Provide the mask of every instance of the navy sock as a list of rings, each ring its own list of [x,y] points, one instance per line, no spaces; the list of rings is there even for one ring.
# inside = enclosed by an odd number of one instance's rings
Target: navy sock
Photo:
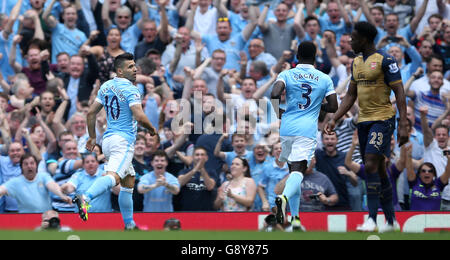
[[[380,178],[378,174],[379,173],[367,173],[367,201],[369,212],[369,217],[373,219],[375,223],[377,222],[377,218],[378,210],[380,204],[379,197],[380,199],[381,182]]]
[[[392,225],[394,224],[395,216],[395,212],[393,202],[393,191],[392,186],[389,180],[390,179],[382,179],[381,182],[381,187],[380,202],[388,224]]]

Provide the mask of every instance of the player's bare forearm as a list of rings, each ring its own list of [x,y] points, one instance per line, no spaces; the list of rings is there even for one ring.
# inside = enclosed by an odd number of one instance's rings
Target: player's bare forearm
[[[285,89],[285,83],[281,81],[277,81],[274,86],[271,93],[271,98],[272,102],[276,100],[278,101],[278,104],[272,104],[274,108],[278,107],[279,108],[281,97],[282,94]],[[283,110],[279,109],[279,118],[281,118],[282,113],[281,111]]]
[[[338,105],[337,96],[336,94],[332,94],[326,97],[327,103],[323,104],[322,103],[321,110],[322,110],[328,113],[335,113],[338,109]]]
[[[348,92],[347,93],[339,107],[333,117],[334,122],[335,121],[337,121],[341,118],[351,109],[355,102],[357,97],[355,94]]]
[[[87,123],[89,136],[91,139],[95,139],[96,137],[96,126],[95,128],[96,122],[96,116],[100,111],[103,107],[103,105],[102,104],[98,102],[94,102],[90,108],[87,115]]]
[[[407,143],[409,138],[407,130],[408,125],[406,113],[406,98],[402,82],[397,82],[399,83],[392,84],[391,87],[393,90],[395,94],[396,98],[396,105],[399,112],[400,118],[400,119],[398,127],[398,138],[399,146],[401,146],[406,143]]]

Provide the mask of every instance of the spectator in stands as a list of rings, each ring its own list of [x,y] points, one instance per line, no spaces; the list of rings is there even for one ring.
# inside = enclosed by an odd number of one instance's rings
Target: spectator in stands
[[[412,45],[403,37],[398,37],[401,39],[398,43],[400,46],[395,45],[389,48],[388,53],[395,58],[400,69],[403,82],[405,85],[407,81],[422,64],[422,60],[420,55],[416,48]],[[379,44],[377,48],[382,49],[382,45],[387,43],[384,38]],[[410,63],[405,63],[405,53],[410,57],[411,61]],[[404,52],[401,47],[402,47],[406,50]]]
[[[114,20],[114,25],[113,23],[109,15],[112,0],[107,0],[103,2],[102,11],[102,19],[105,29],[108,30],[114,27],[115,24],[121,32],[121,46],[125,52],[134,53],[135,46],[138,42],[144,22],[149,21],[149,14],[146,2],[143,0],[138,0],[137,5],[142,13],[141,18],[133,24],[132,21],[133,21],[132,12],[128,6],[124,5],[116,9],[115,14]]]
[[[13,178],[21,175],[20,161],[25,152],[21,143],[15,142],[10,144],[8,151],[8,156],[0,156],[0,175],[3,182],[2,184],[8,181]],[[18,210],[17,207],[17,201],[12,197],[6,196],[5,201],[4,209],[7,213],[9,211],[13,212]]]
[[[435,52],[440,55],[444,62],[444,66],[445,78],[448,79],[450,78],[450,30],[450,26],[446,26],[444,30],[443,41],[440,45],[435,45]]]
[[[67,182],[75,172],[83,167],[83,162],[79,155],[77,146],[76,142],[72,141],[67,141],[62,148],[62,156],[57,162],[53,162],[48,165],[48,169],[55,169],[54,172],[49,171],[53,176],[53,178],[57,184],[61,186]],[[75,212],[75,205],[69,204],[56,196],[52,196],[52,206],[59,211],[71,212]],[[74,196],[75,194],[73,193],[69,196]]]
[[[20,162],[21,175],[15,177],[9,180],[0,186],[0,197],[6,195],[17,200],[17,208],[20,213],[41,213],[51,209],[52,208],[50,196],[50,191],[57,196],[63,201],[70,204],[72,203],[71,198],[63,194],[60,187],[55,182],[46,172],[37,172],[38,161],[32,154],[26,154],[21,157]]]
[[[428,60],[426,66],[425,71],[425,75],[421,77],[418,75],[416,75],[415,79],[412,83],[410,90],[415,92],[420,91],[424,92],[429,91],[430,91],[431,87],[429,83],[429,77],[431,73],[435,71],[439,71],[442,73],[444,73],[443,67],[444,63],[441,57],[440,56],[433,53]],[[442,95],[450,91],[450,82],[444,78],[443,81],[443,85],[440,91]]]
[[[440,90],[443,85],[443,76],[442,72],[438,71],[434,71],[429,74],[429,84],[432,88],[428,91],[423,91],[417,90],[414,92],[410,90],[406,93],[414,102],[414,106],[416,113],[416,125],[421,125],[421,118],[420,114],[419,109],[426,106],[428,107],[427,120],[429,124],[433,124],[438,117],[445,112],[446,108],[446,98],[442,95]]]
[[[448,164],[448,156],[444,152],[450,149],[448,148],[449,134],[449,130],[447,126],[441,125],[436,126],[434,130],[430,129],[427,119],[428,109],[427,107],[423,107],[419,109],[421,117],[422,130],[424,137],[424,144],[425,150],[423,159],[425,163],[431,163],[435,169],[436,177],[438,178],[442,176],[446,171]],[[450,189],[447,185],[442,193],[442,198],[447,201],[450,201]]]
[[[13,43],[11,47],[11,53],[9,61],[11,66],[16,73],[22,72],[29,78],[30,84],[34,89],[34,94],[39,95],[45,91],[47,81],[50,77],[50,72],[56,75],[57,71],[57,65],[53,64],[49,64],[49,60],[50,54],[47,49],[41,51],[38,46],[34,45],[29,46],[26,57],[27,59],[28,67],[23,67],[20,63],[16,62],[16,47],[20,42],[23,36],[17,35],[13,39]]]
[[[61,186],[62,191],[66,194],[83,194],[93,184],[96,179],[104,175],[104,170],[99,168],[99,165],[96,154],[87,154],[82,157],[82,161],[83,167],[78,171],[72,175],[68,181]],[[111,193],[113,192],[117,195],[119,192],[118,185],[111,190],[108,190],[90,202],[91,209],[90,207],[89,212],[112,212],[111,197]]]
[[[279,159],[281,152],[281,144],[278,140],[272,147],[271,155],[274,159],[272,164],[266,164],[264,167],[261,180],[258,185],[258,194],[262,201],[262,210],[272,212],[272,208],[275,207],[275,200],[276,196],[275,189],[276,185],[287,175],[289,174],[289,168],[287,163],[279,161]]]
[[[216,144],[214,152],[214,156],[219,158],[224,161],[227,165],[229,170],[234,159],[234,158],[238,157],[245,158],[248,162],[253,155],[253,152],[246,150],[247,144],[246,136],[242,134],[233,134],[231,140],[231,144],[234,151],[228,152],[221,151],[224,141],[229,139],[229,133],[224,133],[220,138]]]
[[[334,31],[336,35],[336,41],[339,42],[341,37],[344,33],[351,33],[352,23],[347,13],[344,8],[344,6],[340,0],[335,1],[337,2],[332,2],[330,1],[327,5],[326,14],[319,17],[320,25],[322,33],[328,30]],[[312,13],[308,13],[308,15],[312,15]]]
[[[250,166],[250,170],[251,176],[255,183],[260,183],[263,177],[264,170],[267,165],[273,164],[274,159],[269,154],[270,151],[264,139],[262,139],[254,144],[253,151],[253,156],[251,156],[248,162]],[[251,208],[255,211],[262,211],[262,200],[259,194],[257,194],[254,202],[254,206]]]
[[[330,179],[337,191],[339,198],[339,202],[328,209],[337,210],[351,210],[350,200],[346,184],[349,180],[355,187],[357,184],[357,176],[352,172],[345,168],[345,153],[337,151],[336,146],[338,142],[336,134],[330,135],[322,133],[323,150],[316,150],[315,155],[317,161],[316,170],[325,174]]]
[[[86,117],[83,113],[77,112],[69,119],[68,123],[67,121],[69,128],[69,130],[73,135],[77,144],[78,151],[81,153],[86,153],[87,151],[85,147],[87,141],[89,137],[88,133],[87,132],[87,124]]]
[[[56,56],[57,62],[57,68],[58,72],[55,76],[62,78],[64,74],[64,73],[69,74],[70,72],[69,64],[70,62],[70,55],[66,52],[61,52]]]
[[[142,35],[143,33],[143,40],[136,45],[135,50],[135,59],[137,60],[145,56],[146,52],[151,49],[155,49],[162,53],[163,53],[166,47],[170,40],[170,37],[168,27],[168,22],[165,8],[160,6],[161,16],[161,26],[159,30],[158,29],[155,21],[148,21],[143,24]],[[162,3],[162,1],[158,1],[158,5]]]
[[[221,71],[222,71],[226,62],[226,52],[220,49],[218,49],[214,51],[211,56],[211,59],[208,59],[200,66],[195,69],[193,77],[196,79],[200,77],[204,80],[207,85],[208,89],[208,93],[213,94],[215,98],[217,94],[217,83],[219,79]],[[229,88],[227,80],[225,88]],[[211,62],[205,62],[210,61]]]
[[[266,65],[268,70],[269,70],[274,66],[276,65],[277,61],[274,56],[269,53],[265,52],[264,40],[257,38],[252,40],[251,39],[249,46],[249,58],[250,58],[247,63],[247,68],[246,70],[248,75],[250,72],[250,67],[253,61],[263,61]]]
[[[69,118],[77,112],[77,104],[82,101],[90,99],[94,84],[98,76],[99,68],[96,59],[87,46],[85,46],[80,52],[81,55],[73,55],[70,60],[70,74],[63,75],[64,86],[70,99]],[[88,59],[87,67],[85,68],[84,58]]]
[[[232,179],[222,184],[217,193],[217,197],[214,204],[215,208],[225,212],[234,211],[249,211],[252,209],[257,191],[257,187],[255,182],[250,175],[250,166],[246,159],[237,156],[233,161],[230,170]]]
[[[17,19],[19,15],[20,9],[24,0],[18,0],[9,14],[9,18],[5,13],[0,14],[0,54],[2,54],[2,59],[0,59],[0,67],[1,73],[6,80],[15,75],[13,68],[9,65],[9,51],[11,44],[13,40],[13,26]]]
[[[51,63],[54,64],[57,62],[56,55],[62,52],[66,52],[70,55],[76,55],[81,47],[88,39],[83,32],[76,28],[77,22],[78,17],[76,8],[74,5],[70,5],[63,10],[63,15],[64,24],[60,24],[57,18],[50,14],[53,7],[57,0],[52,0],[47,8],[44,12],[42,16],[47,25],[52,31],[52,48],[51,52],[52,54]]]
[[[197,147],[194,149],[193,162],[192,166],[187,169],[181,171],[178,175],[178,179],[181,188],[180,193],[181,198],[180,201],[181,211],[212,211],[214,210],[213,206],[216,193],[215,189],[219,179],[218,175],[214,170],[205,168],[205,164],[208,160],[208,154],[206,149],[202,147]]]
[[[406,18],[411,17],[413,14],[413,10],[412,6],[408,4],[404,4],[402,1],[396,0],[388,0],[384,2],[386,3],[381,4],[381,3],[375,5],[377,5],[382,6],[386,15],[393,14],[397,16],[400,23],[400,27],[404,27],[406,22]],[[411,31],[414,33],[415,29]],[[419,19],[419,23],[420,21],[422,19]]]
[[[101,83],[102,84],[108,80],[111,79],[114,72],[113,66],[114,58],[121,54],[125,52],[120,46],[121,40],[121,31],[117,28],[111,28],[108,32],[106,39],[108,45],[104,46],[99,45],[91,47],[90,52],[95,55],[98,65],[99,71],[98,75]]]
[[[251,20],[240,34],[232,34],[232,27],[230,22],[227,17],[221,17],[216,20],[216,32],[209,34],[200,34],[199,32],[193,31],[193,36],[198,42],[199,38],[205,44],[210,56],[211,56],[214,51],[218,49],[222,49],[226,54],[226,62],[224,66],[225,69],[231,69],[240,70],[239,62],[240,60],[240,50],[244,49],[245,44],[250,38],[252,34],[256,27],[256,17],[252,16]],[[252,6],[251,8],[256,8]]]
[[[450,176],[450,164],[447,164],[445,171],[439,178],[437,174],[436,169],[432,163],[427,162],[421,165],[417,173],[416,173],[412,167],[411,157],[409,154],[407,162],[408,176],[409,185],[412,190],[411,195],[411,210],[419,211],[436,211],[441,209],[441,199],[442,201],[441,193],[448,183]],[[446,155],[448,161],[450,155]],[[409,150],[411,152],[410,147]]]
[[[267,14],[269,10],[270,4],[266,3],[262,12],[258,20],[258,24],[259,28],[263,35],[263,39],[264,43],[267,53],[269,53],[278,60],[282,55],[284,50],[290,50],[291,45],[291,41],[297,37],[301,39],[303,38],[304,33],[302,29],[300,29],[301,25],[300,25],[298,20],[295,20],[293,24],[287,24],[287,19],[289,11],[289,7],[286,3],[282,2],[275,7],[274,13],[276,18],[276,22],[272,23],[267,23],[266,20]]]
[[[146,144],[146,140],[145,136],[138,135],[136,138],[134,156],[132,162],[136,174],[135,177],[135,187],[133,191],[133,201],[134,205],[133,210],[136,211],[143,211],[143,204],[144,196],[138,192],[138,186],[142,177],[146,174],[150,173],[153,169],[152,165],[147,164],[145,160],[145,152],[148,146]],[[151,154],[152,154],[152,159],[155,152],[154,150]],[[157,136],[151,137],[153,138]]]
[[[169,162],[169,158],[164,151],[160,150],[155,152],[152,161],[152,166],[154,170],[144,175],[138,185],[138,189],[139,193],[144,194],[143,207],[143,212],[173,212],[174,208],[172,204],[172,196],[177,195],[180,191],[180,184],[175,176],[166,171],[166,168]]]
[[[389,44],[385,47],[389,49],[391,43],[397,43],[402,40],[396,36],[399,35],[411,42],[410,38],[411,39],[415,32],[418,26],[420,21],[424,15],[426,8],[428,4],[428,0],[424,0],[422,5],[417,11],[415,15],[410,22],[410,23],[403,27],[400,24],[400,20],[398,14],[394,13],[385,13],[384,30],[383,32],[378,31],[380,41],[386,38]],[[395,0],[389,0],[392,1],[397,1]]]

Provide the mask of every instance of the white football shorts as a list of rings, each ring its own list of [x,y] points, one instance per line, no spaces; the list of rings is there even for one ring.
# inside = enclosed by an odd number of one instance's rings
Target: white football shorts
[[[122,180],[128,175],[135,176],[135,171],[132,164],[132,160],[134,155],[134,144],[130,143],[124,138],[118,135],[113,135],[108,137],[103,140],[102,145],[103,152],[108,162],[105,166],[105,172],[116,172]]]
[[[301,136],[280,136],[280,138],[282,149],[279,160],[285,162],[291,163],[296,162],[307,161],[308,165],[315,156],[315,152],[317,145],[317,140],[312,139]]]

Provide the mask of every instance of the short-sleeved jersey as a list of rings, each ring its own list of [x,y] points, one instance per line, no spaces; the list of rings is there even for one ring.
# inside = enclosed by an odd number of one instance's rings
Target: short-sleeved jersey
[[[9,195],[17,200],[18,208],[19,213],[41,213],[46,211],[52,209],[50,194],[49,190],[47,188],[47,184],[54,181],[49,174],[45,172],[39,172],[36,176],[32,181],[27,180],[23,175],[13,178],[4,184],[7,190]]]
[[[333,82],[329,76],[314,68],[314,66],[306,64],[301,64],[294,68],[279,74],[277,81],[283,81],[286,87],[286,110],[282,117],[280,132],[280,136],[299,136],[316,139],[318,128],[318,119],[323,99],[328,96],[335,93]]]
[[[103,137],[104,139],[113,135],[118,135],[123,137],[130,143],[134,144],[137,132],[137,122],[134,117],[131,108],[134,105],[141,105],[141,97],[138,88],[132,84],[129,80],[116,77],[102,84],[97,96],[96,101],[103,105],[107,114],[107,129]]]
[[[390,101],[391,89],[390,85],[401,82],[401,73],[395,58],[380,51],[378,51],[368,57],[359,56],[354,59],[352,66],[352,73],[351,82],[357,85],[357,95],[360,108],[358,122],[377,121],[383,121],[392,118],[395,114],[395,112]]]

